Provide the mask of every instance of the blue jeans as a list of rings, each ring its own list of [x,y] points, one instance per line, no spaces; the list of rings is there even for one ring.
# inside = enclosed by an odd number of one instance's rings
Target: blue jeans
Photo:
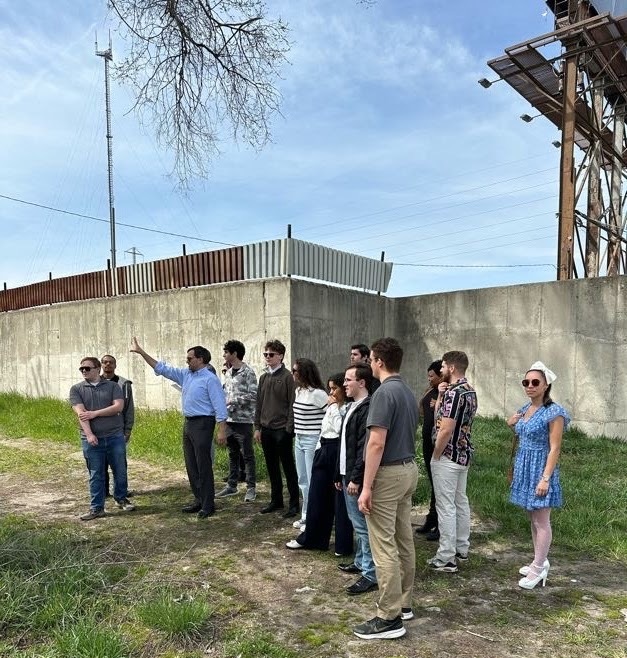
[[[361,570],[363,576],[376,583],[377,579],[375,567],[370,546],[366,519],[363,513],[358,510],[358,496],[352,496],[348,494],[346,478],[344,476],[343,481],[343,487],[346,504],[347,513],[352,523],[356,538],[356,547],[354,561],[355,566]]]
[[[310,481],[313,462],[316,445],[318,441],[319,435],[313,435],[295,434],[294,450],[296,467],[298,478],[298,484],[303,497],[301,520],[305,523]]]
[[[82,447],[89,474],[89,486],[91,499],[90,510],[103,510],[105,502],[105,475],[107,461],[111,468],[114,478],[114,498],[118,501],[127,497],[126,441],[123,434],[119,433],[108,437],[98,438],[98,445],[94,446],[90,445],[86,439],[82,439]]]

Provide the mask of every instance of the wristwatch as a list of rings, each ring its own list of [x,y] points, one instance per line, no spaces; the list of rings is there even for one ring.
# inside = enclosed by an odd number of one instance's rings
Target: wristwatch
[[[541,480],[548,483],[550,480],[550,478],[543,475],[542,477],[541,475]]]

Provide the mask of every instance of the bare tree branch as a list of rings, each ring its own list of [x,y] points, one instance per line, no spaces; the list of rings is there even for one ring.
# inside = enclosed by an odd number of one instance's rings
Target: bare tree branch
[[[209,162],[218,155],[220,138],[226,130],[233,139],[243,141],[260,150],[271,138],[270,126],[273,115],[280,112],[281,98],[276,86],[290,46],[287,25],[279,19],[269,21],[265,15],[266,6],[262,0],[107,0],[119,22],[119,32],[128,42],[127,57],[115,66],[117,77],[136,91],[134,108],[142,122],[152,126],[160,144],[174,152],[173,173],[180,187],[187,188],[197,178],[207,176]]]

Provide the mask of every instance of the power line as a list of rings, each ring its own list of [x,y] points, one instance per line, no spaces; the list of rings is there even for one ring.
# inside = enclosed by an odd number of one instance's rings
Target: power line
[[[497,208],[459,216],[443,220],[436,220],[432,225],[439,226],[456,221],[498,212],[504,210],[532,204],[550,199],[554,199],[554,195],[547,196],[538,198],[527,201],[511,204]],[[379,245],[375,248],[369,249],[365,249],[360,253],[366,253],[370,251],[378,251],[400,245],[404,245],[431,239],[438,239],[442,236],[438,235],[433,236],[421,237],[414,240],[405,240],[401,243],[395,243],[384,245]],[[419,224],[388,232],[377,234],[376,238],[414,230],[424,226]],[[485,227],[477,226],[465,230],[480,230]],[[546,214],[546,212],[535,215],[531,215],[527,217],[534,217]],[[354,240],[343,241],[344,245],[356,241]]]
[[[429,263],[405,263],[393,262],[393,266],[400,266],[430,268],[515,268],[538,267],[552,267],[557,269],[555,264],[551,263],[537,263],[521,264],[491,265],[486,264],[470,265],[437,264]]]
[[[2,194],[0,194],[0,198],[35,207],[59,213],[100,222],[109,223],[109,220],[75,212],[65,210],[17,198]],[[217,244],[224,246],[234,247],[238,245],[212,240],[150,228],[119,222],[116,225],[138,230],[176,237],[208,243]]]
[[[523,178],[555,170],[552,168],[546,169],[532,172],[522,175],[470,188],[466,188],[453,192],[448,192],[439,196],[381,210],[344,219],[337,219],[326,224],[320,224],[309,228],[299,229],[299,233],[305,233],[318,230],[330,226],[335,226],[339,223],[344,224],[360,219],[376,216],[390,212],[420,205],[424,205],[433,201],[449,198],[453,196],[488,188],[500,184],[514,181]],[[485,197],[479,200],[491,198],[505,194],[518,192],[548,184],[546,182],[539,185],[527,187],[496,195]],[[447,208],[455,207],[473,202],[473,200],[459,204],[445,207]],[[347,230],[355,230],[351,228]]]

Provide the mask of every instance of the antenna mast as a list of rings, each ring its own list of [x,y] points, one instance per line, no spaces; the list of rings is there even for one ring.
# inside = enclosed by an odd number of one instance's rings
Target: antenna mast
[[[112,50],[111,37],[109,34],[109,48],[99,52],[97,39],[95,45],[95,54],[104,59],[105,69],[105,90],[107,155],[109,209],[110,225],[110,250],[111,254],[110,258],[111,268],[113,272],[113,281],[115,281],[116,258],[115,216],[113,185],[113,167],[112,144],[111,116],[110,101],[109,62],[112,61]]]

